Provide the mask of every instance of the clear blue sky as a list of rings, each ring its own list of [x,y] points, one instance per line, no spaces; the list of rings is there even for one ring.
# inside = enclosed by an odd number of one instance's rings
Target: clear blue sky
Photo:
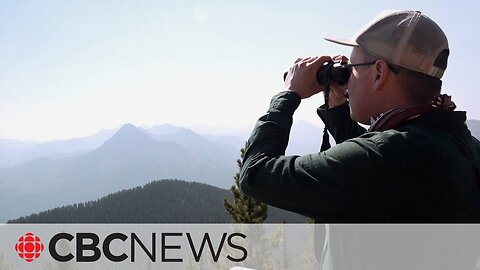
[[[267,108],[270,97],[282,89],[282,74],[297,57],[317,55],[350,54],[350,49],[324,41],[322,37],[329,34],[350,38],[367,21],[384,9],[417,9],[436,21],[445,31],[449,39],[451,51],[449,65],[444,78],[444,92],[452,95],[460,110],[467,110],[469,119],[480,119],[479,97],[477,84],[480,38],[479,1],[237,1],[59,1],[0,1],[0,138],[47,140],[90,135],[99,129],[117,127],[125,123],[152,125],[166,123],[184,126],[201,124],[205,125],[237,127],[252,125]],[[319,125],[314,109],[323,102],[319,95],[303,102],[295,117]]]

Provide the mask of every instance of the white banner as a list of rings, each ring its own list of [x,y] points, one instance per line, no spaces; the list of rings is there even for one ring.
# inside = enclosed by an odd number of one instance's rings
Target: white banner
[[[243,225],[231,224],[80,224],[20,225],[0,225],[0,270],[19,269],[86,269],[90,270],[101,269],[301,269],[327,269],[331,270],[346,269],[410,269],[456,269],[475,269],[480,255],[480,225],[338,225],[282,224]]]

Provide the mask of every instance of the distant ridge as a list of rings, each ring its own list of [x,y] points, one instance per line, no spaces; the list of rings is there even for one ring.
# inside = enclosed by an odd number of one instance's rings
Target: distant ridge
[[[0,139],[0,169],[8,168],[12,166],[19,165],[41,158],[62,158],[85,152],[91,151],[98,147],[107,140],[115,133],[117,129],[107,130],[103,129],[89,136],[62,140],[55,140],[41,143],[37,142],[26,142],[14,140],[8,140]]]

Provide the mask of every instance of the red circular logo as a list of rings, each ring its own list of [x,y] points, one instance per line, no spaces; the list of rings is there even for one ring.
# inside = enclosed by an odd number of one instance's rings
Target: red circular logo
[[[39,258],[40,254],[44,250],[44,246],[39,237],[34,235],[30,232],[29,232],[22,236],[21,236],[15,246],[15,249],[18,254],[20,258],[25,259],[26,262],[31,262],[35,259]]]

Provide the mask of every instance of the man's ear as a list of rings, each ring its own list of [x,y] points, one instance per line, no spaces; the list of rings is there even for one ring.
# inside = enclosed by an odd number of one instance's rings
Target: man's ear
[[[389,69],[388,64],[386,61],[382,60],[378,60],[374,65],[375,72],[374,73],[374,81],[373,79],[375,89],[381,89],[382,87],[387,81],[389,74]]]

